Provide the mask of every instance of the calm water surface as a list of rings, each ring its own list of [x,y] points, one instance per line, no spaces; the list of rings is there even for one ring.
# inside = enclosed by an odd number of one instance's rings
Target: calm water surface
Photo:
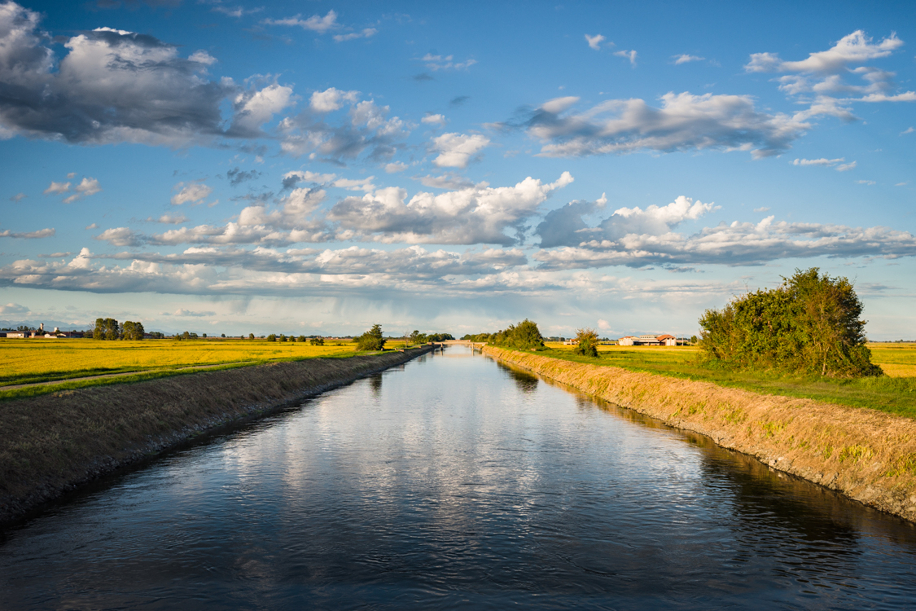
[[[707,609],[711,608],[916,609],[916,529],[809,484],[782,476],[753,461],[630,412],[594,402],[455,346],[443,355],[430,356],[326,394],[297,408],[168,456],[142,469],[113,479],[18,528],[0,534],[0,608],[132,609],[479,608]]]

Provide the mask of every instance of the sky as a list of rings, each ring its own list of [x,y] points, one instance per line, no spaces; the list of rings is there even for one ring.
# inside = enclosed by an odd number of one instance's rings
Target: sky
[[[587,326],[608,337],[648,333],[696,334],[702,312],[812,266],[855,283],[873,341],[916,337],[916,205],[916,5],[911,2],[676,2],[483,3],[178,0],[0,2],[0,327],[24,324],[84,328],[99,317],[141,321],[149,331],[241,334],[358,334],[377,322],[392,336],[415,329],[455,334],[495,331],[527,317],[546,335],[570,335]]]

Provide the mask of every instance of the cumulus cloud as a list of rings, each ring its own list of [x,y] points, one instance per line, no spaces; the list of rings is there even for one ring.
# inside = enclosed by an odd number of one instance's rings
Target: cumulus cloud
[[[237,93],[233,101],[234,116],[229,128],[226,133],[231,137],[256,138],[264,135],[260,127],[272,119],[275,114],[294,103],[292,88],[274,83],[259,89],[250,89]]]
[[[421,119],[421,123],[441,126],[445,125],[446,121],[444,115],[440,114],[427,114]]]
[[[337,13],[333,10],[329,10],[327,14],[323,17],[316,14],[306,19],[301,19],[301,13],[289,18],[279,19],[265,19],[262,23],[269,25],[298,26],[307,31],[313,31],[322,34],[330,30],[340,27],[337,21]]]
[[[856,168],[858,162],[854,161],[844,164],[845,158],[841,158],[829,159],[825,158],[813,159],[799,159],[797,158],[790,163],[796,166],[812,166],[835,167],[837,171],[842,172],[849,171]]]
[[[638,207],[629,208],[623,207],[619,208],[595,226],[589,226],[583,218],[596,212],[606,204],[605,197],[595,202],[575,201],[546,214],[543,221],[536,229],[536,234],[540,236],[542,248],[561,246],[576,246],[585,242],[615,240],[631,235],[661,235],[666,234],[685,221],[698,219],[717,207],[712,203],[706,204],[680,195],[674,202],[664,206],[651,205],[644,210]]]
[[[704,57],[697,56],[686,54],[682,54],[680,55],[672,56],[675,65],[680,65],[686,63],[697,61],[701,61],[705,59]]]
[[[26,315],[30,314],[30,309],[27,307],[19,304],[13,303],[8,303],[5,305],[0,305],[0,315],[4,315],[8,316],[13,315]]]
[[[571,183],[574,178],[565,171],[556,182],[545,184],[530,177],[512,187],[500,187],[476,186],[435,195],[421,192],[408,200],[406,190],[398,188],[383,188],[359,198],[353,197],[343,199],[334,205],[328,214],[328,220],[338,223],[338,238],[358,237],[386,242],[457,244],[513,244],[519,241],[526,219],[536,214],[536,209],[554,191]],[[507,235],[506,231],[515,231],[515,237]]]
[[[53,237],[56,232],[54,228],[46,228],[41,230],[30,232],[12,232],[9,230],[0,231],[0,238],[6,237],[7,238],[30,239],[38,239],[42,238]]]
[[[68,204],[88,196],[94,195],[102,190],[98,180],[93,178],[84,177],[81,181],[75,188],[75,193],[69,196],[63,200],[63,203]]]
[[[70,188],[71,184],[70,182],[56,182],[52,181],[47,189],[42,192],[47,195],[50,194],[62,194],[68,192]]]
[[[213,58],[201,51],[184,59],[176,47],[149,36],[104,27],[81,33],[63,42],[68,54],[59,59],[45,43],[47,35],[39,30],[39,15],[13,2],[0,4],[0,46],[4,51],[0,64],[0,80],[5,92],[0,98],[0,129],[10,134],[39,138],[60,139],[73,143],[101,143],[136,142],[177,146],[223,135],[220,106],[224,99],[239,90],[230,79],[209,80],[205,73]]]
[[[707,149],[748,150],[755,158],[781,154],[811,125],[784,114],[773,115],[755,110],[753,101],[749,96],[727,95],[694,95],[685,92],[680,94],[668,93],[661,97],[661,108],[651,107],[642,99],[609,100],[580,113],[567,112],[579,99],[575,97],[566,97],[550,100],[534,111],[524,124],[529,134],[545,143],[540,151],[542,156],[558,157],[648,151],[669,152]]]
[[[483,135],[470,135],[455,133],[447,133],[433,139],[433,147],[440,153],[432,162],[439,167],[454,167],[465,168],[474,157],[484,148],[489,145],[490,140]]]
[[[310,98],[310,106],[312,110],[318,113],[326,113],[338,110],[343,107],[344,103],[355,103],[358,101],[359,91],[344,91],[331,87],[324,91],[317,91],[312,94]]]
[[[454,190],[467,188],[475,186],[473,182],[466,178],[455,174],[449,173],[437,176],[428,175],[414,178],[425,186],[440,189],[449,189]]]
[[[603,35],[599,34],[592,36],[585,34],[585,39],[589,47],[594,50],[600,50],[601,43],[607,39]]]
[[[392,174],[401,172],[405,170],[409,167],[407,164],[400,162],[393,162],[385,165],[384,170],[385,168],[386,173]]]
[[[336,162],[353,159],[368,151],[368,159],[376,162],[389,161],[398,150],[406,146],[403,141],[410,132],[409,126],[398,117],[388,117],[390,110],[389,106],[377,106],[373,100],[358,100],[358,92],[342,92],[333,88],[313,95],[311,102],[321,113],[341,109],[345,103],[349,104],[349,121],[342,125],[333,126],[312,116],[317,110],[284,119],[278,126],[282,136],[281,150],[286,154],[298,157],[307,153],[311,159],[320,158]]]
[[[860,228],[828,224],[775,222],[772,215],[757,223],[734,222],[705,228],[689,236],[674,231],[662,233],[632,233],[616,239],[596,239],[573,246],[541,250],[533,256],[546,269],[577,269],[612,266],[644,267],[657,265],[674,267],[704,264],[739,265],[759,265],[782,259],[808,259],[820,256],[838,258],[873,257],[893,258],[916,255],[916,235],[884,227]]]
[[[170,224],[175,225],[184,223],[188,221],[188,218],[183,215],[173,216],[168,214],[164,214],[157,218],[149,217],[145,220],[148,222],[152,222],[164,224]]]
[[[186,203],[198,203],[210,195],[212,190],[209,186],[200,182],[194,182],[188,183],[180,182],[173,188],[179,192],[171,198],[171,205],[182,205]]]
[[[859,65],[870,61],[886,57],[903,46],[903,42],[893,34],[876,43],[860,29],[840,39],[833,47],[825,51],[810,53],[807,59],[796,61],[784,61],[775,53],[754,53],[744,67],[747,72],[756,73],[768,72],[785,74],[776,78],[781,90],[791,96],[799,96],[799,102],[809,103],[811,107],[805,115],[811,117],[820,114],[834,116],[847,121],[856,119],[849,108],[841,105],[850,102],[899,102],[916,101],[916,92],[890,93],[895,88],[894,73],[871,66]],[[849,79],[859,79],[860,84],[856,84]]]

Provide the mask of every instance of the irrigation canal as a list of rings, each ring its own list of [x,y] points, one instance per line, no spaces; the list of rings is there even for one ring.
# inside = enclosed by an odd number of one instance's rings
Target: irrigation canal
[[[685,609],[903,609],[916,607],[916,527],[868,509],[806,482],[782,476],[757,462],[628,411],[596,402],[503,366],[462,346],[452,346],[443,354],[427,355],[400,367],[319,396],[298,407],[172,453],[142,468],[107,480],[21,526],[0,533],[0,609],[96,609],[504,608]]]

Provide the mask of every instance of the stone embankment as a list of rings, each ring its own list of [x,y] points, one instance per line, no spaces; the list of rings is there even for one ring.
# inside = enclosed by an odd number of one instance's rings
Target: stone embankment
[[[408,361],[435,348],[425,347],[407,351],[346,358],[312,359],[176,376],[135,383],[78,389],[0,403],[0,523],[10,522],[93,480],[177,446],[197,436],[286,407],[297,405],[309,396]]]
[[[686,380],[654,374],[628,371],[621,368],[578,363],[487,346],[482,351],[492,357],[613,403],[656,418],[671,426],[706,435],[721,446],[751,455],[772,468],[795,475],[839,492],[866,505],[916,522],[916,420],[872,410],[847,407],[810,400],[768,395],[718,386],[712,383]]]

